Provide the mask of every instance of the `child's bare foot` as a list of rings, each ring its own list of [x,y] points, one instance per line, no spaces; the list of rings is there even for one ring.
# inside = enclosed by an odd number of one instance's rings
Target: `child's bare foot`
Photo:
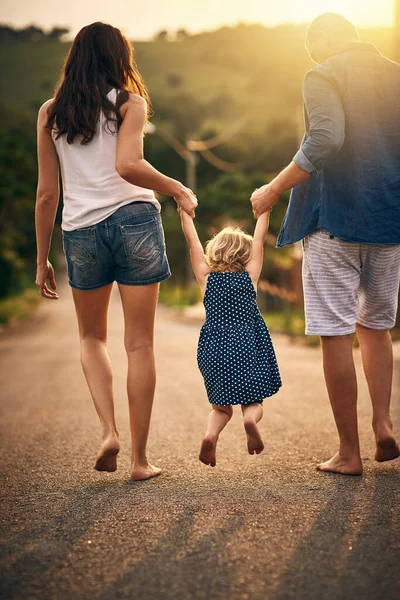
[[[249,454],[253,455],[254,453],[259,454],[264,450],[264,444],[256,422],[255,420],[250,418],[246,417],[244,421],[244,426],[247,436],[247,440],[248,450]]]
[[[94,468],[99,471],[103,471],[112,472],[116,471],[117,467],[117,456],[119,452],[120,448],[119,440],[113,436],[109,436],[102,444],[98,455],[96,459],[95,466]]]
[[[363,471],[363,467],[362,462],[360,457],[355,457],[351,459],[342,458],[338,452],[334,457],[327,461],[318,465],[317,469],[324,472],[331,472],[346,475],[354,476],[361,475]]]
[[[154,466],[150,464],[141,465],[137,465],[133,464],[131,470],[131,479],[134,481],[141,481],[145,480],[159,476],[162,472],[161,468]]]
[[[206,434],[202,442],[199,456],[199,460],[206,465],[213,467],[216,465],[216,447],[217,439],[210,434]]]

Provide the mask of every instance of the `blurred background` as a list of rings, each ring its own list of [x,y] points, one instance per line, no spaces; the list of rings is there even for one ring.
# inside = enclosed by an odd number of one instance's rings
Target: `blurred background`
[[[400,61],[400,0],[303,1],[231,0],[154,0],[150,3],[92,0],[63,2],[51,0],[13,2],[6,0],[0,10],[0,323],[6,323],[30,313],[37,300],[37,292],[33,288],[35,269],[34,207],[37,178],[36,155],[36,116],[41,103],[51,98],[72,39],[82,26],[97,20],[107,21],[120,28],[133,42],[136,61],[150,92],[154,112],[145,139],[145,155],[152,164],[166,174],[186,182],[198,195],[197,227],[203,242],[227,223],[241,225],[252,234],[254,227],[249,199],[253,190],[268,181],[291,160],[299,145],[304,130],[301,88],[305,72],[313,66],[304,47],[307,22],[326,10],[339,12],[358,25],[361,39],[375,44],[384,55]],[[273,250],[288,201],[287,195],[272,212],[270,235],[258,300],[271,328],[298,335],[303,333],[301,275],[301,249],[297,246]],[[171,305],[184,306],[199,302],[199,294],[190,274],[185,243],[173,199],[161,198],[168,253],[174,277],[162,285],[161,300]],[[62,266],[59,224],[55,233],[52,254],[53,262]]]

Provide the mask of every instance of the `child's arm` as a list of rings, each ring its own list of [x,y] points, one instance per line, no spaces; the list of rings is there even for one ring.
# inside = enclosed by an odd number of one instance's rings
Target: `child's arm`
[[[193,270],[196,278],[203,292],[204,293],[208,275],[210,273],[210,269],[206,261],[204,254],[204,250],[199,238],[197,232],[193,219],[183,210],[179,206],[178,211],[180,215],[182,227],[190,252],[190,256]]]
[[[257,221],[254,234],[251,259],[247,265],[247,270],[255,286],[256,286],[262,271],[263,261],[263,251],[269,226],[270,210],[261,214]]]

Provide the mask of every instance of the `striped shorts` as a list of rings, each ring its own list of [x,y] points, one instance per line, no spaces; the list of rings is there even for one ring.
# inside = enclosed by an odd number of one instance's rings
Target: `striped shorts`
[[[357,323],[374,330],[391,329],[395,324],[398,300],[400,273],[400,245],[375,245],[344,242],[324,230],[319,230],[303,239],[303,281],[306,321],[306,334],[310,335],[331,336],[353,334]]]

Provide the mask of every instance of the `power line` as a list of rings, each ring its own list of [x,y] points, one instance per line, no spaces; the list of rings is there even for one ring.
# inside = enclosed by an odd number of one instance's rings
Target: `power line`
[[[239,170],[245,166],[244,163],[234,163],[228,162],[218,157],[213,153],[210,150],[205,149],[199,150],[200,154],[213,166],[217,168],[222,171],[229,172],[234,172]]]
[[[212,138],[208,140],[189,140],[187,143],[187,148],[192,151],[205,151],[215,147],[224,143],[233,137],[243,129],[248,122],[251,117],[247,116],[239,121],[239,122],[230,129],[217,135]]]
[[[243,129],[250,119],[250,115],[238,121],[238,123],[226,131],[219,134],[207,140],[187,140],[185,146],[180,142],[171,134],[158,126],[155,126],[149,122],[146,129],[148,133],[152,133],[157,132],[164,141],[176,151],[178,155],[186,161],[188,173],[195,172],[195,167],[196,163],[195,156],[195,152],[199,152],[207,162],[219,170],[227,172],[234,172],[239,170],[246,165],[243,163],[232,163],[224,160],[216,156],[210,149],[218,146],[228,141]],[[189,178],[195,180],[195,175]]]

